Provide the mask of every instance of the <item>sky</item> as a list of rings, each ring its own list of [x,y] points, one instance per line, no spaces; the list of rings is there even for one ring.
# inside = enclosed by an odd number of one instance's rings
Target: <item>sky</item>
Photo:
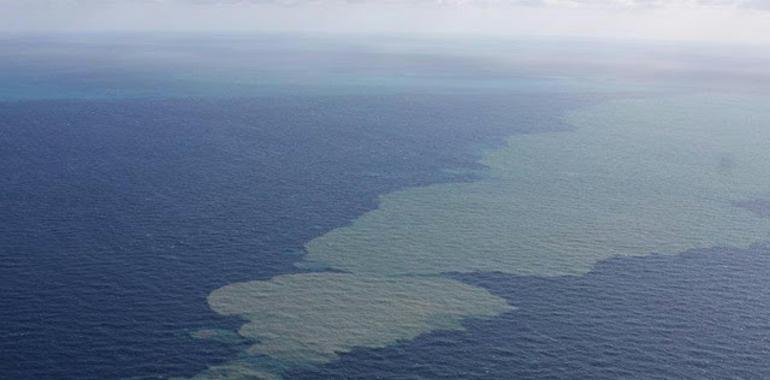
[[[124,31],[281,32],[353,34],[484,35],[514,37],[543,36],[589,37],[626,39],[708,41],[761,44],[770,44],[770,0],[406,0],[0,0],[0,34],[35,32]]]

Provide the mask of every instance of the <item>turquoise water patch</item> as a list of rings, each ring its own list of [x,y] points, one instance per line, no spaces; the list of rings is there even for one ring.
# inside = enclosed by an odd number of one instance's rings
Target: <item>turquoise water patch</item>
[[[476,182],[441,184],[400,191],[383,196],[379,208],[360,217],[350,225],[332,231],[309,242],[303,267],[328,268],[345,273],[319,273],[279,276],[271,280],[231,284],[212,293],[208,302],[220,314],[240,316],[248,321],[238,333],[256,341],[249,353],[296,365],[326,362],[356,347],[380,347],[439,329],[458,329],[463,318],[495,316],[511,308],[505,301],[482,290],[442,276],[446,273],[499,272],[517,275],[544,276],[580,275],[589,272],[596,262],[618,255],[636,256],[654,253],[671,254],[695,248],[717,246],[746,247],[769,238],[770,221],[734,204],[738,201],[764,197],[770,190],[770,152],[763,143],[770,139],[768,99],[703,95],[665,98],[610,101],[577,111],[566,117],[576,131],[515,135],[504,147],[487,153],[481,162],[488,167]]]

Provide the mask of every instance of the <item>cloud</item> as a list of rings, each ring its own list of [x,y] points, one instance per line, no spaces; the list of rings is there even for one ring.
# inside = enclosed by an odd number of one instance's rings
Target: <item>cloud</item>
[[[82,7],[115,6],[249,6],[259,5],[300,6],[374,5],[399,6],[468,7],[472,6],[485,7],[541,7],[573,9],[577,8],[612,9],[693,8],[721,8],[770,10],[770,0],[0,0],[0,6],[9,5]]]
[[[520,36],[554,36],[743,42],[770,42],[770,0],[356,0],[0,0],[0,32],[43,31],[252,31],[260,32],[444,34]]]
[[[694,7],[716,7],[761,9],[770,10],[770,0],[335,0],[208,0],[133,0],[141,2],[203,4],[211,5],[258,4],[298,5],[307,4],[327,4],[331,3],[358,4],[366,3],[373,4],[457,6],[524,6],[578,8],[637,8]],[[106,2],[119,0],[90,0],[91,2],[98,1]]]
[[[650,8],[673,7],[716,7],[737,8],[770,9],[770,0],[0,0],[0,5],[16,4],[80,6],[117,5],[217,5],[222,6],[245,5],[322,5],[347,4],[351,5],[360,4],[397,5],[468,6],[524,6],[547,7],[579,8],[583,7],[598,8]]]

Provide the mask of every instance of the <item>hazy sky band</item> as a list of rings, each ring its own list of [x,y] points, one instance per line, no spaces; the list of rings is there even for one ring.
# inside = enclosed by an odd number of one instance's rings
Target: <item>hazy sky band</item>
[[[22,4],[27,5],[38,4],[74,6],[82,5],[131,4],[144,4],[211,5],[255,5],[274,4],[288,6],[292,6],[308,4],[381,4],[455,6],[465,6],[469,5],[484,6],[523,6],[546,7],[603,7],[626,8],[673,7],[720,7],[770,9],[770,0],[26,0],[0,0],[0,4]]]
[[[0,32],[93,31],[235,31],[361,33],[460,34],[518,36],[559,36],[629,38],[664,40],[700,40],[730,42],[770,43],[770,0],[444,0],[119,0],[0,0]]]

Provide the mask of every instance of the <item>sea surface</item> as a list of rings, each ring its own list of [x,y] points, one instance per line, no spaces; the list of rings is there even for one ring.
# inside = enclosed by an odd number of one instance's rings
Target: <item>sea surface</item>
[[[765,59],[735,48],[654,46],[580,41],[414,40],[381,37],[365,39],[272,35],[4,36],[0,48],[0,379],[283,378],[287,379],[770,378],[770,231],[770,149],[770,80],[756,66]]]

